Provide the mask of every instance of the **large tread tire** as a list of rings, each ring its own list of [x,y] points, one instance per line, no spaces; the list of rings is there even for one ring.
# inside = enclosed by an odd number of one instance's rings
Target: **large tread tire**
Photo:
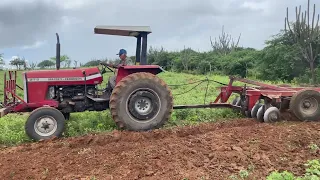
[[[50,139],[54,137],[61,137],[65,129],[65,123],[66,121],[64,115],[58,110],[54,108],[50,107],[40,107],[31,112],[25,124],[25,131],[27,135],[27,136],[36,141]],[[52,131],[47,134],[46,134],[40,131],[45,129],[36,129],[36,122],[37,124],[39,119],[40,121],[38,125],[40,126],[40,124],[44,127],[46,122],[52,125],[53,122],[53,128]]]
[[[112,117],[115,122],[120,129],[125,129],[131,131],[145,131],[159,128],[163,126],[170,118],[173,111],[173,97],[171,91],[165,82],[155,75],[150,73],[141,72],[131,74],[122,79],[115,87],[112,93],[110,100],[110,109]],[[144,115],[138,112],[143,108],[133,104],[139,101],[139,98],[147,97],[148,95],[150,100],[146,100],[150,105],[145,107],[147,109],[152,106],[151,110],[148,115]],[[140,89],[141,91],[138,93],[134,92]],[[130,105],[135,99],[136,101]]]
[[[317,91],[310,89],[305,89],[299,91],[293,95],[290,101],[290,110],[296,117],[302,121],[315,121],[320,120],[320,93]],[[312,108],[314,109],[305,110],[304,108],[307,108],[308,106]]]

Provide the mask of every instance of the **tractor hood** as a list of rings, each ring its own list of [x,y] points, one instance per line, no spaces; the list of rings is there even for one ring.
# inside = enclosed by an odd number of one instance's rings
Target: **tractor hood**
[[[51,84],[56,82],[57,83],[62,85],[63,84],[67,85],[71,83],[72,84],[83,84],[85,79],[87,84],[97,84],[101,83],[103,79],[101,74],[98,68],[94,67],[95,68],[87,68],[71,69],[49,70],[42,70],[28,71],[24,73],[26,76],[26,80],[28,83],[39,82],[48,82]],[[86,80],[85,77],[86,74]]]

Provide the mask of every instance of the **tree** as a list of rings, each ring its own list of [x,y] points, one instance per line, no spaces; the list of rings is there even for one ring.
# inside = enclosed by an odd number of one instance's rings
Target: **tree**
[[[280,80],[285,82],[288,81],[292,81],[296,77],[298,77],[304,74],[306,67],[308,67],[307,63],[299,57],[299,51],[296,46],[292,46],[276,43],[278,44],[270,44],[262,51],[260,53],[258,70],[259,74],[258,78],[265,80]]]
[[[181,61],[185,71],[189,70],[189,68],[191,61],[191,57],[193,53],[195,53],[195,51],[194,51],[190,48],[187,48],[186,50],[185,45],[183,51],[181,51]]]
[[[70,57],[67,55],[63,55],[61,56],[60,57],[60,61],[61,65],[63,62],[65,66],[63,67],[70,67],[71,61]],[[50,60],[54,62],[55,64],[56,62],[56,57],[51,57]]]
[[[220,71],[227,75],[235,75],[243,77],[247,77],[248,73],[248,70],[254,66],[256,60],[257,52],[255,49],[249,48],[248,49],[244,49],[236,51],[234,51],[224,56],[220,57],[217,63],[218,66]]]
[[[148,53],[148,63],[151,64],[156,64],[163,67],[163,68],[167,69],[167,68],[169,65],[170,64],[169,53],[162,47],[159,49],[151,47],[150,46]]]
[[[3,65],[5,65],[4,58],[3,59],[3,54],[1,52],[0,57],[0,70],[4,69],[3,68]]]
[[[4,64],[4,62],[3,53],[0,53],[0,64]]]
[[[222,28],[222,34],[223,35],[219,36],[219,37],[218,41],[216,37],[214,43],[211,38],[210,36],[210,39],[211,45],[213,49],[213,51],[217,52],[218,54],[225,55],[229,54],[231,52],[237,48],[240,40],[241,34],[241,32],[238,38],[237,42],[235,42],[231,35],[225,33],[224,30],[224,25]]]
[[[27,62],[23,56],[22,60],[23,62],[23,66],[24,70],[27,70]]]
[[[38,64],[38,67],[42,69],[45,68],[49,68],[55,65],[55,63],[51,60],[44,60]]]
[[[3,64],[4,63],[3,54],[2,52],[0,55],[0,64]]]
[[[71,60],[70,59],[66,59],[65,62],[65,66],[64,67],[70,68],[71,62]]]
[[[26,64],[26,62],[24,58],[21,58],[17,56],[15,56],[11,59],[10,64],[11,65],[16,66],[16,67],[19,71],[21,66],[25,66]]]
[[[74,60],[74,66],[76,69],[78,61]]]
[[[34,70],[37,66],[37,64],[33,62],[31,62],[29,66],[30,68],[30,69]]]
[[[90,61],[89,61],[83,65],[79,65],[85,67],[97,66],[103,61],[94,59]]]
[[[315,62],[320,52],[319,49],[320,46],[319,41],[319,15],[318,13],[316,24],[315,21],[315,5],[314,3],[313,10],[313,14],[311,23],[312,23],[310,27],[310,0],[308,0],[308,10],[303,13],[301,13],[301,4],[299,7],[299,12],[297,6],[296,9],[296,21],[291,25],[290,25],[288,17],[288,6],[287,9],[287,15],[285,19],[285,31],[289,33],[293,38],[297,44],[303,58],[304,59],[309,63],[310,71],[311,69],[312,83],[314,84],[316,83]],[[288,26],[288,31],[287,29]]]

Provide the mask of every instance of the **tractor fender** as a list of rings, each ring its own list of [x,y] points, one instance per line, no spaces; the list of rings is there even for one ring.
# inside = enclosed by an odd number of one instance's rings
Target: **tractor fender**
[[[116,80],[116,85],[122,79],[127,76],[134,73],[145,72],[150,73],[155,75],[165,71],[163,68],[158,65],[129,65],[125,66],[120,66],[118,69]]]

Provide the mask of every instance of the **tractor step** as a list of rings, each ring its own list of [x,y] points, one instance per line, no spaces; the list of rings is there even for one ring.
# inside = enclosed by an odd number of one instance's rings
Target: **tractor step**
[[[88,98],[96,102],[107,102],[109,99],[104,98],[94,97],[90,95],[87,95]]]

